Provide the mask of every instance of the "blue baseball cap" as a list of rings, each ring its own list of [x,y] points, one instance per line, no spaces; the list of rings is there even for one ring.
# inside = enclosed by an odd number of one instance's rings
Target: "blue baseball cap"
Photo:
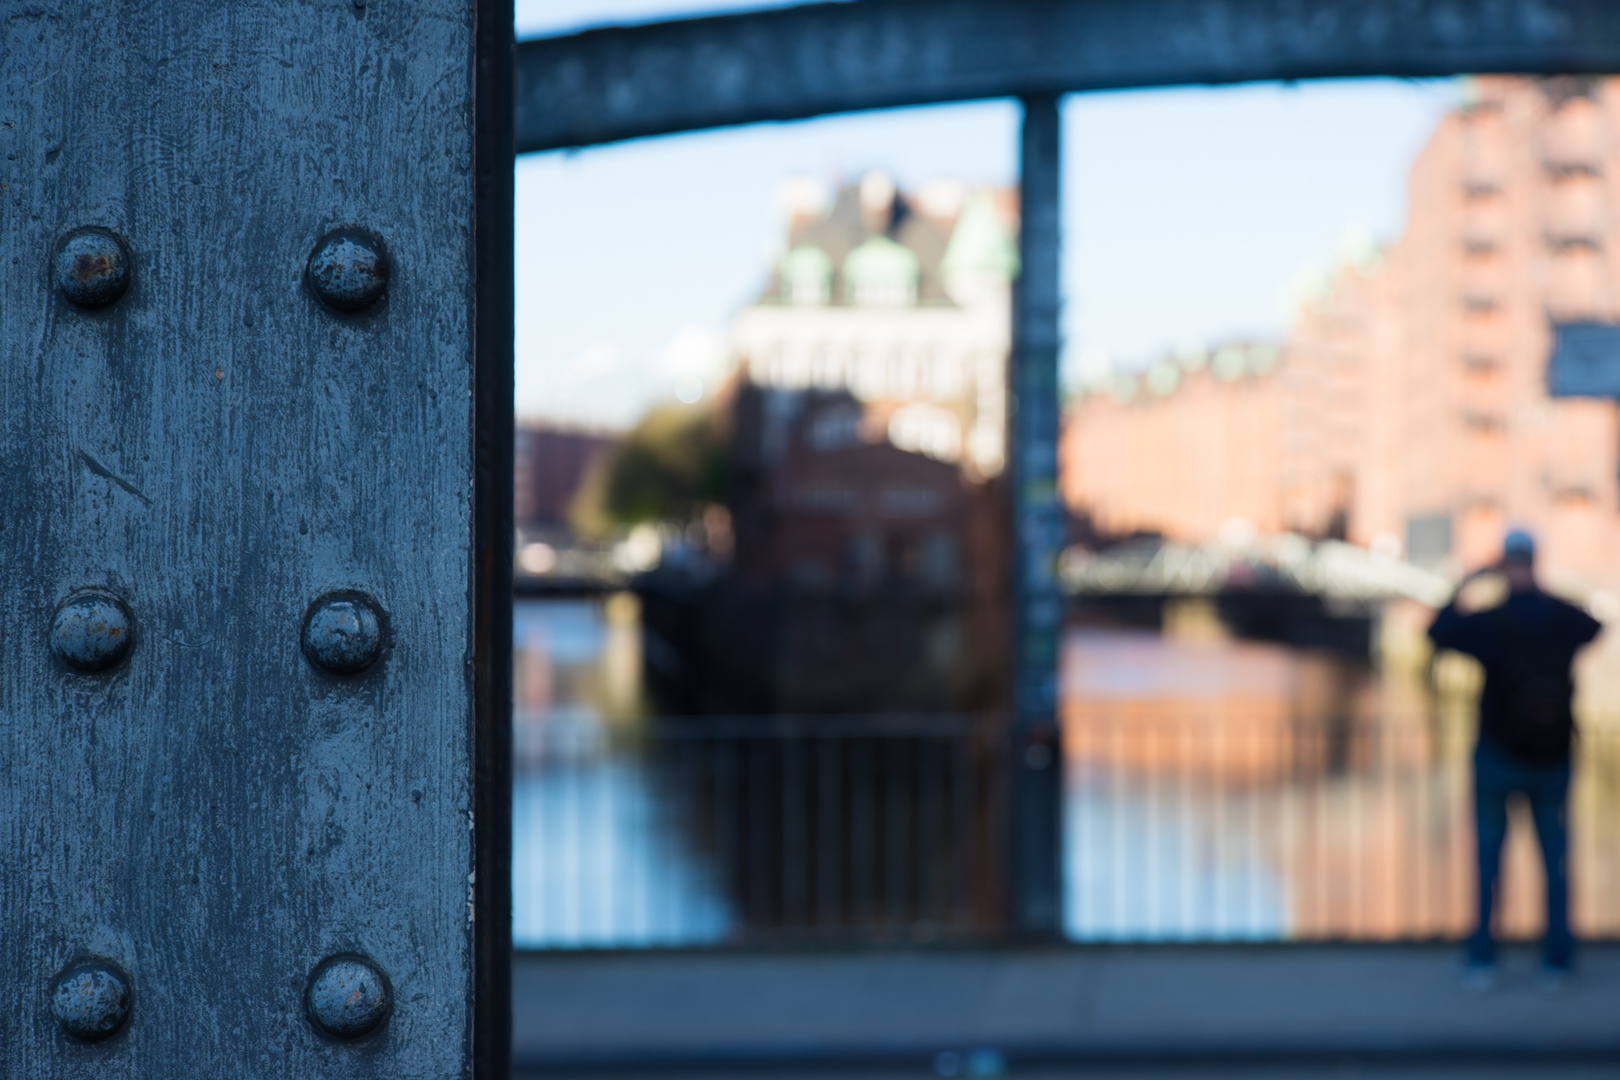
[[[1503,543],[1503,560],[1528,562],[1533,560],[1535,556],[1535,540],[1527,531],[1520,529],[1513,529],[1507,533]]]

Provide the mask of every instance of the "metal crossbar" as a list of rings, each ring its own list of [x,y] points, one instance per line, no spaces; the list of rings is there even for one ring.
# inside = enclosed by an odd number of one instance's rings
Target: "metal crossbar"
[[[1469,73],[1602,73],[1620,70],[1620,8],[1606,0],[1499,0],[1465,4],[1442,0],[1133,0],[1058,3],[1048,0],[856,0],[599,30],[521,42],[517,54],[517,148],[521,154],[708,128],[910,105],[1136,87],[1360,76],[1440,76]]]

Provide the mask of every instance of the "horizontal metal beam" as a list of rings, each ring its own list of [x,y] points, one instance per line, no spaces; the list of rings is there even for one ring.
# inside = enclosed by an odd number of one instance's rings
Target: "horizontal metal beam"
[[[1620,5],[1611,0],[853,0],[715,17],[601,29],[518,44],[518,153],[598,144],[646,136],[888,107],[1098,89],[1380,75],[1413,77],[1492,72],[1581,74],[1620,71]]]

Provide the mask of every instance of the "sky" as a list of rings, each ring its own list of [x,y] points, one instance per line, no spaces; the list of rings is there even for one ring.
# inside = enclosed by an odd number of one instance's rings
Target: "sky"
[[[1072,95],[1064,103],[1064,196],[1065,376],[1073,383],[1083,368],[1139,366],[1183,345],[1286,334],[1299,281],[1332,266],[1337,252],[1364,236],[1385,243],[1401,233],[1411,161],[1457,93],[1450,81],[1361,80]],[[946,177],[987,184],[1015,184],[1019,111],[1015,101],[991,101],[860,114],[651,139],[574,152],[527,155],[517,161],[517,408],[519,415],[623,428],[656,403],[694,399],[713,389],[726,364],[725,335],[730,318],[757,295],[783,242],[781,185],[795,176],[851,182],[873,167],[891,172],[903,188]],[[517,0],[518,36],[764,5],[673,0]]]

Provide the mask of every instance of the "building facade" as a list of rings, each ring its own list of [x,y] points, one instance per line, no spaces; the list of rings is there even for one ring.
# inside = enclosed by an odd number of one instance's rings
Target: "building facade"
[[[602,429],[540,421],[518,422],[515,431],[514,462],[514,520],[519,529],[531,533],[566,530],[572,501],[588,468],[597,455],[616,445],[620,437],[618,433]]]
[[[1158,362],[1141,375],[1116,374],[1087,392],[1067,413],[1060,445],[1060,484],[1070,509],[1089,516],[1092,530],[1107,538],[1154,531],[1181,540],[1213,538],[1234,521],[1268,533],[1285,529],[1278,463],[1283,437],[1282,389],[1275,344],[1232,343],[1213,351],[1191,350]]]
[[[681,711],[742,714],[765,712],[990,712],[1005,702],[1005,522],[993,481],[1004,470],[1011,284],[1017,273],[1015,206],[1008,193],[947,183],[904,194],[881,172],[827,196],[803,184],[789,207],[787,242],[761,298],[738,314],[730,334],[737,375],[728,391],[730,563],[710,577],[651,574],[641,583],[653,692]],[[664,642],[669,659],[660,669],[655,660]]]
[[[1002,472],[1005,452],[1006,372],[1010,341],[1010,289],[1017,272],[1015,192],[950,183],[928,185],[912,196],[901,193],[887,175],[876,171],[827,200],[811,185],[789,205],[788,242],[763,297],[737,315],[730,342],[742,380],[754,386],[780,390],[848,391],[861,405],[864,437],[959,466],[971,479],[988,479]]]
[[[1224,522],[1243,518],[1259,529],[1335,536],[1455,570],[1492,559],[1507,528],[1526,526],[1542,537],[1545,568],[1573,591],[1615,587],[1620,572],[1620,426],[1613,401],[1550,399],[1545,388],[1546,366],[1557,322],[1620,319],[1620,79],[1487,77],[1468,81],[1463,103],[1445,116],[1418,156],[1410,174],[1408,225],[1394,244],[1345,252],[1336,270],[1304,299],[1275,366],[1222,381],[1218,351],[1205,368],[1120,378],[1083,396],[1069,411],[1063,453],[1067,501],[1115,530],[1151,529],[1182,539],[1214,539]]]

